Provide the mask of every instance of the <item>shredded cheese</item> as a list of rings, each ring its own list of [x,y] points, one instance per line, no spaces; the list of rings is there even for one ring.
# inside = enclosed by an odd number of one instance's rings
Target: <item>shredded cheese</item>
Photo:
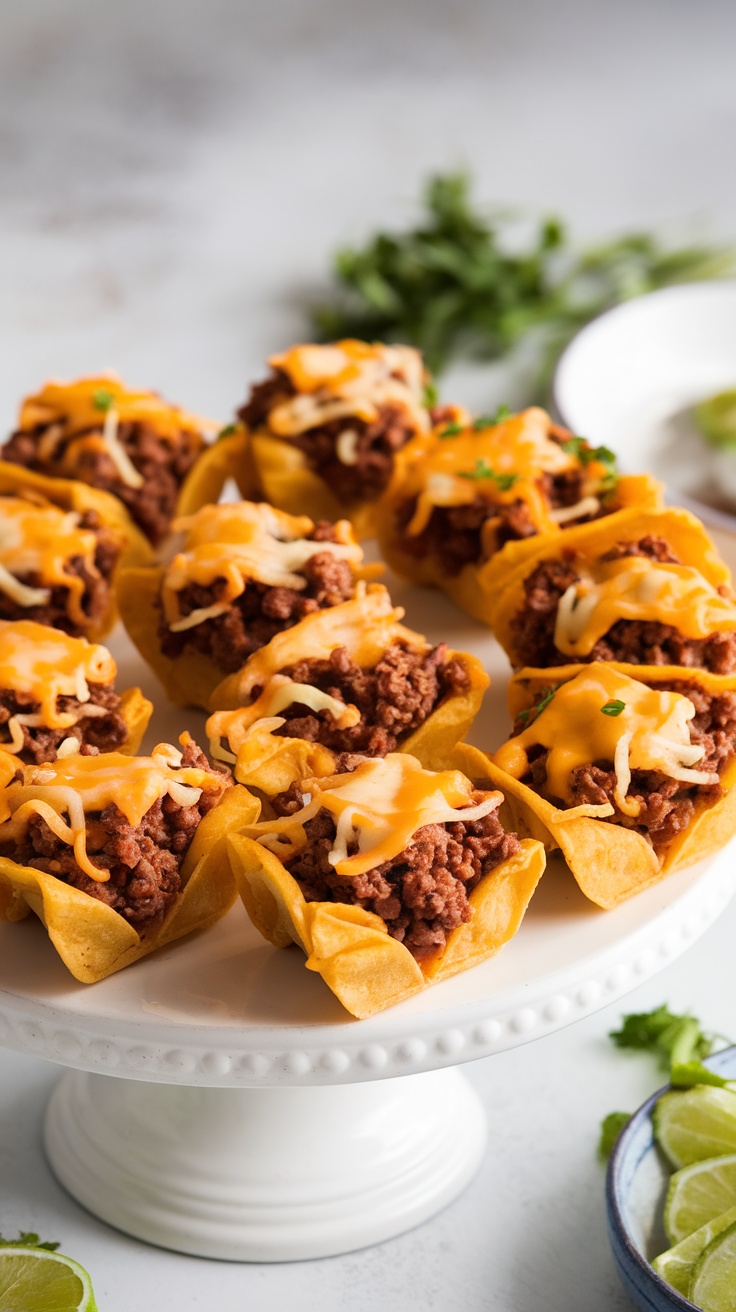
[[[114,681],[116,673],[115,661],[104,646],[90,643],[84,638],[71,637],[63,632],[35,622],[22,620],[14,622],[0,621],[0,688],[25,695],[39,703],[38,723],[50,728],[71,727],[82,714],[107,714],[103,707],[80,705],[77,711],[60,711],[57,704],[60,697],[72,697],[82,704],[88,703],[90,696],[89,683],[104,684]],[[30,722],[31,716],[12,717],[20,724]]]
[[[120,423],[142,423],[152,428],[163,440],[174,443],[184,431],[203,441],[203,434],[214,433],[218,426],[214,421],[195,415],[167,402],[154,392],[129,390],[116,374],[111,373],[69,382],[53,380],[46,383],[38,393],[26,398],[21,407],[18,427],[24,431],[41,430],[39,441],[39,455],[45,460],[52,460],[60,443],[80,435],[83,442],[90,435],[102,436],[103,416],[114,410]],[[107,409],[98,405],[101,395],[110,400]]]
[[[631,816],[639,813],[636,801],[627,797],[633,769],[656,771],[679,781],[706,786],[720,782],[716,772],[691,768],[704,757],[704,748],[691,742],[689,725],[696,712],[692,701],[683,694],[652,688],[615,670],[611,665],[595,662],[558,688],[551,700],[526,729],[503,745],[492,759],[515,778],[523,778],[529,770],[529,748],[541,746],[547,749],[545,795],[552,800],[575,803],[570,781],[577,768],[599,762],[612,763],[616,776],[615,800],[620,809]],[[616,715],[604,714],[601,708],[611,702],[623,702],[623,709]]]
[[[68,590],[67,608],[71,619],[81,626],[86,621],[81,605],[86,584],[80,576],[67,571],[67,562],[76,556],[82,559],[89,575],[99,577],[95,562],[98,536],[91,530],[80,527],[80,516],[77,512],[63,509],[51,503],[18,496],[2,496],[0,500],[0,589],[20,606],[27,608],[47,604],[51,587],[60,585]],[[28,585],[21,580],[28,575],[40,577],[45,586]]]
[[[280,716],[280,712],[294,704],[304,705],[317,714],[328,711],[339,729],[356,726],[361,720],[360,711],[352,704],[348,705],[327,693],[308,684],[298,683],[283,675],[277,674],[270,679],[258,698],[248,706],[229,711],[217,711],[207,720],[206,731],[209,739],[211,755],[223,760],[235,761],[239,752],[248,742],[251,731],[256,727],[262,728],[265,720]],[[224,740],[233,751],[223,756],[221,744]],[[280,718],[278,728],[285,721]]]

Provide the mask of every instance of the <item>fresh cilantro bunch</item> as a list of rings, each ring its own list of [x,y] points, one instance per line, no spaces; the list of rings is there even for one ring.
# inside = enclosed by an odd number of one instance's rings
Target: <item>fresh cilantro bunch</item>
[[[344,337],[404,341],[420,347],[432,372],[440,371],[453,357],[499,358],[509,353],[530,330],[542,329],[545,378],[559,352],[584,324],[605,310],[632,297],[676,283],[728,276],[736,267],[736,253],[718,246],[694,246],[668,250],[653,234],[633,233],[576,254],[571,248],[565,224],[557,216],[547,216],[533,226],[532,234],[522,249],[512,239],[517,221],[507,214],[484,215],[472,204],[470,179],[463,172],[431,176],[424,192],[425,215],[416,227],[400,233],[377,233],[362,249],[341,249],[333,259],[338,287],[331,301],[314,311],[315,327],[324,339]]]

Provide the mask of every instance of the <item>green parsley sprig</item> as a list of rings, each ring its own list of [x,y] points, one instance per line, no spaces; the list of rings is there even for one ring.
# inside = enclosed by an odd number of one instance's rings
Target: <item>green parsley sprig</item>
[[[458,477],[474,481],[493,481],[501,492],[509,490],[519,481],[519,474],[498,472],[482,457],[477,459],[474,468],[470,470],[459,471]]]

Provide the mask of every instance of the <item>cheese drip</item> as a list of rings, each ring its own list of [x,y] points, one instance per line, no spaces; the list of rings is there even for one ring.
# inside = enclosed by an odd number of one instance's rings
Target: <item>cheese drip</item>
[[[373,344],[348,339],[329,345],[304,344],[295,346],[284,353],[270,357],[269,364],[287,374],[298,395],[273,405],[268,417],[268,428],[278,436],[293,437],[311,428],[348,417],[371,423],[378,419],[380,407],[390,405],[402,411],[418,433],[429,428],[429,416],[422,402],[425,375],[420,353],[411,347]],[[343,443],[337,456],[347,464],[354,463],[354,443]]]
[[[592,459],[584,468],[582,499],[574,506],[552,509],[539,483],[542,474],[556,475],[581,468],[580,459],[557,442],[550,434],[564,435],[564,431],[555,427],[544,410],[534,406],[492,426],[476,429],[469,425],[459,434],[446,436],[447,424],[440,424],[425,441],[425,455],[413,468],[421,479],[414,514],[406,530],[409,535],[418,535],[425,529],[435,507],[454,507],[471,504],[480,496],[492,504],[507,505],[520,500],[526,503],[531,519],[539,531],[553,531],[561,524],[581,516],[595,514],[600,507],[601,482],[608,469],[600,462]],[[489,476],[482,476],[483,467]]]
[[[655,771],[678,781],[700,785],[718,784],[719,774],[693,768],[704,756],[704,747],[691,743],[689,724],[696,712],[691,699],[681,694],[650,687],[619,672],[606,663],[593,663],[556,690],[552,699],[527,728],[496,751],[494,762],[515,778],[522,779],[529,770],[529,748],[540,746],[547,749],[545,794],[552,799],[574,804],[571,779],[576,768],[601,762],[615,770],[617,781],[615,800],[621,811],[636,816],[638,807],[634,799],[627,798],[632,769]],[[617,714],[602,713],[604,705],[623,702],[623,709]],[[600,814],[612,814],[613,807],[604,803]]]
[[[27,715],[12,717],[22,723],[28,723],[33,719],[47,728],[60,729],[72,726],[84,712],[83,706],[74,711],[60,711],[57,705],[59,697],[70,697],[85,705],[90,699],[89,683],[106,684],[114,680],[116,673],[115,661],[104,646],[90,643],[84,638],[70,637],[61,631],[29,621],[0,621],[0,688],[24,695],[39,703],[39,710],[36,716]],[[90,707],[88,712],[107,714],[103,707]]]
[[[363,556],[347,521],[339,521],[335,527],[339,542],[314,541],[305,536],[313,530],[313,521],[306,517],[293,517],[264,504],[240,502],[232,505],[209,505],[187,519],[176,521],[174,527],[186,531],[184,550],[175,556],[166,570],[162,585],[162,601],[165,620],[172,632],[183,631],[223,612],[244,590],[248,581],[252,579],[271,587],[283,586],[300,591],[306,588],[307,580],[300,570],[313,555],[327,552],[357,568]],[[190,583],[209,586],[221,579],[225,585],[219,602],[181,616],[178,593]]]
[[[96,430],[97,442],[101,441],[105,414],[113,410],[119,423],[141,423],[151,427],[162,440],[174,443],[183,430],[200,436],[216,430],[217,425],[212,421],[188,412],[167,402],[155,392],[130,390],[116,374],[111,373],[69,382],[53,380],[46,383],[39,392],[25,399],[21,407],[18,427],[24,431],[55,426],[55,432],[51,434],[43,456],[48,459],[62,442],[76,435],[84,435],[89,430]],[[107,407],[98,405],[102,395],[111,402]],[[82,449],[81,445],[75,449],[78,456]]]
[[[150,757],[128,757],[116,751],[95,756],[72,755],[41,766],[22,766],[22,780],[9,785],[1,796],[7,818],[0,829],[0,845],[22,839],[32,814],[39,815],[59,839],[73,848],[75,861],[85,873],[99,882],[108,882],[109,871],[95,865],[87,852],[86,814],[99,812],[114,804],[132,826],[138,826],[145,815],[156,802],[167,795],[183,807],[195,806],[203,791],[221,792],[226,784],[224,780],[199,767],[181,767],[181,752],[169,744],[159,744]]]
[[[80,515],[75,511],[65,510],[48,502],[26,499],[20,496],[4,496],[0,501],[0,589],[20,606],[30,608],[48,603],[52,586],[64,586],[68,591],[67,607],[70,617],[78,624],[84,624],[85,618],[81,604],[86,582],[78,575],[67,572],[67,562],[76,556],[82,559],[89,575],[100,577],[95,562],[97,536],[92,530],[80,527]],[[44,586],[30,586],[19,581],[22,575],[39,575]]]
[[[304,781],[304,795],[306,806],[292,816],[251,826],[245,832],[286,859],[308,842],[303,825],[323,808],[333,815],[336,825],[336,836],[328,859],[338,875],[357,876],[395,858],[410,842],[416,831],[426,825],[477,820],[497,809],[503,799],[500,792],[485,792],[480,803],[473,800],[476,791],[470,781],[458,771],[433,772],[422,768],[418,760],[408,755],[394,753],[385,757],[367,760],[351,773]],[[348,856],[348,846],[357,844],[358,852]]]
[[[729,597],[725,597],[693,566],[662,563],[643,557],[631,556],[608,561],[580,564],[578,581],[570,585],[560,599],[555,626],[555,646],[563,653],[577,657],[589,655],[596,643],[619,620],[655,621],[671,626],[687,638],[702,639],[716,632],[736,630],[736,603]]]
[[[361,719],[360,711],[352,704],[348,705],[327,693],[308,684],[298,683],[284,675],[276,674],[269,681],[259,696],[251,705],[233,710],[216,712],[207,720],[206,727],[212,757],[232,763],[237,760],[237,755],[246,744],[253,729],[274,717],[279,717],[282,711],[295,704],[306,706],[316,714],[329,712],[338,728],[344,729],[357,725]],[[223,740],[229,744],[230,752],[221,746]],[[277,729],[285,722],[283,718],[278,718]]]

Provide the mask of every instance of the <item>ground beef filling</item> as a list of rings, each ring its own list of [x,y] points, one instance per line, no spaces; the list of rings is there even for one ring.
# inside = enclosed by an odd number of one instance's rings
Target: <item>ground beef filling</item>
[[[688,639],[671,626],[652,621],[620,620],[596,644],[589,655],[574,658],[581,663],[596,661],[614,661],[634,664],[675,665],[702,668],[718,674],[736,673],[736,632],[715,633],[704,639]],[[568,664],[573,659],[555,646],[554,636],[559,600],[568,587],[578,579],[573,553],[565,553],[561,559],[541,562],[524,582],[524,604],[511,623],[516,665],[540,667]],[[636,543],[621,543],[604,556],[605,560],[628,556],[643,556],[666,563],[680,563],[665,541],[654,537],[646,537]]]
[[[655,771],[633,770],[627,797],[638,799],[641,808],[638,816],[632,817],[621,812],[614,801],[616,778],[611,762],[600,761],[576,768],[572,776],[573,799],[569,806],[610,803],[614,806],[614,814],[603,818],[639,832],[649,840],[660,857],[674,838],[692,822],[698,804],[712,804],[723,793],[720,785],[696,785],[679,782]],[[705,755],[694,768],[722,773],[736,754],[736,693],[711,694],[696,684],[683,681],[657,683],[660,689],[683,694],[691,699],[697,712],[690,724],[691,741],[704,747]],[[540,793],[545,790],[547,750],[540,748],[530,764],[530,769],[523,781]],[[526,726],[517,721],[516,732]]]
[[[204,791],[197,804],[184,808],[167,795],[157,802],[144,816],[139,826],[131,826],[121,811],[113,804],[99,812],[87,814],[87,851],[94,864],[110,871],[110,881],[102,883],[91,878],[77,866],[71,846],[59,840],[39,815],[31,816],[24,842],[12,852],[12,860],[47,873],[105,903],[131,923],[141,935],[162,918],[181,887],[180,869],[200,820],[220,799]],[[196,745],[184,747],[182,765],[201,767],[213,773],[204,755]]]
[[[122,548],[119,538],[102,525],[97,512],[87,511],[80,516],[80,527],[94,531],[97,537],[94,563],[97,573],[91,573],[82,557],[70,557],[65,564],[65,571],[82,579],[85,585],[81,600],[81,608],[86,619],[85,624],[77,624],[69,615],[69,590],[64,584],[51,587],[48,601],[38,606],[21,606],[0,589],[0,619],[33,621],[57,628],[72,636],[86,636],[90,628],[98,624],[108,611],[110,600],[110,581]],[[18,575],[19,581],[32,587],[47,588],[47,582],[37,571]],[[0,516],[2,513],[2,501],[0,497]]]
[[[424,530],[416,535],[407,534],[407,528],[416,511],[416,499],[412,498],[399,505],[395,513],[401,549],[408,555],[418,558],[433,556],[441,562],[443,572],[453,576],[458,574],[465,565],[480,562],[512,540],[521,540],[537,535],[539,529],[532,520],[527,503],[520,499],[507,504],[495,504],[478,495],[472,503],[454,507],[435,507]],[[561,509],[574,505],[582,499],[585,473],[581,467],[555,475],[544,473],[538,482],[551,509]],[[609,513],[611,507],[602,499],[598,513],[583,515],[566,523],[566,527],[590,521]],[[482,547],[482,533],[487,521],[492,521],[494,526],[491,551]]]
[[[75,724],[67,728],[56,729],[43,726],[21,725],[24,741],[22,749],[16,755],[19,761],[29,764],[38,764],[55,760],[60,743],[69,738],[76,740],[83,755],[118,750],[127,738],[127,727],[120,710],[121,698],[115,691],[112,683],[99,684],[89,683],[90,697],[87,705],[105,707],[105,714],[98,716],[85,715]],[[38,713],[41,705],[28,695],[10,690],[2,690],[0,694],[0,745],[11,741],[8,722],[12,716]],[[76,713],[80,708],[80,703],[74,697],[58,697],[57,703],[58,710],[63,713]]]
[[[376,499],[383,491],[391,478],[395,453],[415,435],[416,427],[398,405],[388,405],[378,407],[378,418],[370,423],[352,416],[332,421],[289,438],[290,442],[303,452],[309,466],[325,480],[340,500],[350,503]],[[295,390],[284,373],[255,386],[248,402],[238,413],[240,419],[252,429],[268,425],[268,415],[273,407],[295,395]],[[350,464],[346,464],[338,456],[338,440],[346,431],[355,434]]]
[[[286,587],[271,587],[253,580],[248,581],[244,590],[223,613],[181,632],[172,632],[162,618],[159,624],[159,637],[163,654],[174,659],[187,649],[197,650],[210,657],[215,665],[225,673],[236,672],[254,651],[265,645],[278,633],[291,627],[310,613],[337,605],[353,597],[355,582],[350,564],[327,551],[315,553],[299,570],[306,580],[306,587],[299,591]],[[225,589],[225,581],[221,579],[206,587],[194,584],[187,585],[178,595],[181,614],[185,616],[198,608],[211,606],[220,600]],[[315,526],[310,540],[335,541],[334,527],[324,520]]]
[[[448,659],[446,643],[427,651],[417,650],[395,641],[372,669],[363,669],[352,660],[346,648],[336,648],[327,660],[305,660],[284,673],[298,683],[309,684],[348,704],[356,705],[361,714],[361,721],[353,727],[339,728],[331,711],[314,712],[310,707],[296,702],[281,712],[287,722],[276,732],[281,736],[295,737],[321,743],[335,752],[360,753],[370,757],[383,756],[395,750],[398,744],[422,725],[444,697],[468,688],[469,678],[466,668],[458,659]],[[261,689],[255,688],[253,700],[259,695]]]
[[[359,905],[383,918],[391,935],[406,946],[419,961],[446,945],[448,932],[471,919],[468,896],[483,877],[519,849],[518,837],[505,831],[495,813],[471,823],[430,824],[417,830],[408,846],[393,859],[358,877],[338,876],[327,859],[333,845],[336,831],[333,817],[324,809],[304,825],[308,844],[286,863],[307,901],[332,901]],[[293,792],[284,813],[301,809],[301,797]]]
[[[161,438],[152,426],[137,421],[119,424],[117,438],[143,479],[141,487],[131,487],[123,481],[111,457],[103,450],[81,450],[75,470],[75,477],[91,486],[110,492],[123,501],[135,521],[153,544],[158,544],[166,535],[175,512],[179,490],[202,446],[198,433],[181,430],[174,442]],[[13,434],[1,452],[4,459],[43,474],[58,475],[58,465],[68,442],[59,444],[51,461],[38,458],[39,444],[46,431],[44,426],[29,431],[19,430]],[[82,434],[76,433],[71,436],[75,440]]]

